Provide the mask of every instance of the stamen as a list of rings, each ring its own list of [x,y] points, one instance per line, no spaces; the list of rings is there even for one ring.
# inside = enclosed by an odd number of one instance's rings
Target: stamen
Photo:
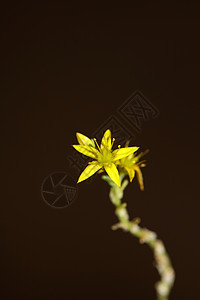
[[[94,138],[94,140],[96,144],[99,151],[101,152],[101,150],[97,142],[96,138]]]
[[[127,142],[126,140],[125,147],[128,147],[130,142],[129,139]]]
[[[121,145],[118,145],[118,148],[121,148]]]
[[[145,150],[145,151],[140,153],[137,157],[140,158],[145,155],[149,152],[149,149]]]
[[[116,138],[113,138],[112,141],[111,147],[112,149],[115,139]]]
[[[138,167],[139,166],[145,162],[147,161],[145,160],[143,160],[137,163]]]

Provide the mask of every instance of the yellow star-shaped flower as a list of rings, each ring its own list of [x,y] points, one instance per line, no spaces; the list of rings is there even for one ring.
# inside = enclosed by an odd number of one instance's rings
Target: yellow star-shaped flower
[[[85,180],[101,169],[104,169],[112,180],[120,187],[121,183],[120,182],[120,178],[119,173],[115,164],[115,162],[121,159],[130,155],[139,149],[139,147],[133,147],[119,148],[113,151],[112,152],[112,147],[115,139],[113,138],[111,141],[111,132],[108,128],[105,132],[101,141],[100,147],[95,139],[92,140],[80,133],[76,133],[77,139],[80,145],[73,145],[74,148],[79,152],[94,159],[93,161],[88,163],[88,165],[82,173],[78,179],[78,183]],[[94,147],[96,142],[97,147],[98,148]]]
[[[132,182],[132,181],[135,176],[135,174],[137,175],[137,179],[141,190],[144,190],[143,176],[141,171],[140,168],[145,166],[144,161],[140,161],[139,163],[139,159],[143,156],[149,151],[147,150],[144,152],[143,152],[136,156],[134,153],[133,155],[133,153],[128,156],[123,158],[116,162],[117,165],[126,170],[129,176],[130,182]],[[128,147],[129,142],[127,142],[125,146],[126,147]]]

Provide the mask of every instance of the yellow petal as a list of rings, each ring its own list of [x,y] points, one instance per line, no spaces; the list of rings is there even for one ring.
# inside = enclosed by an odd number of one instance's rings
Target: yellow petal
[[[100,164],[96,163],[91,163],[93,164],[89,164],[84,170],[81,174],[79,178],[77,183],[81,182],[85,180],[91,176],[95,173],[100,169],[101,169],[102,166]]]
[[[101,173],[105,171],[102,169],[101,168],[98,172],[99,175]]]
[[[125,148],[121,148],[117,149],[112,152],[113,157],[113,161],[115,161],[119,159],[123,159],[121,158],[126,157],[133,153],[139,149],[139,147],[127,147]]]
[[[96,159],[99,152],[98,151],[98,150],[93,147],[89,146],[81,145],[73,145],[74,148],[79,152],[83,154],[92,158],[95,158]]]
[[[104,168],[105,170],[109,176],[113,181],[114,182],[120,187],[121,184],[120,181],[119,173],[114,163],[110,163],[112,164],[106,166],[105,164]]]
[[[137,179],[141,190],[144,190],[143,176],[141,171],[139,167],[136,165],[135,166],[135,170],[137,175]]]
[[[101,149],[103,149],[105,147],[110,150],[111,150],[111,132],[108,128],[105,132],[101,142]]]
[[[135,175],[135,170],[133,168],[125,167],[126,171],[127,170],[130,180],[131,183]]]
[[[77,132],[76,135],[77,139],[79,144],[82,145],[89,146],[91,142],[91,140],[86,136],[82,134]]]

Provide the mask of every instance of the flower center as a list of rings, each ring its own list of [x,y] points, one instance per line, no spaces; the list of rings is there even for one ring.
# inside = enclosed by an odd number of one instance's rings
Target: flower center
[[[102,149],[104,150],[100,153],[99,151],[98,156],[98,162],[103,165],[107,165],[111,163],[112,161],[112,155],[111,151],[105,148]]]

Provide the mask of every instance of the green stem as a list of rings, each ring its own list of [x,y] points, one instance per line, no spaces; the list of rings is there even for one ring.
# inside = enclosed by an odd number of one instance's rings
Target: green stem
[[[173,268],[168,254],[162,241],[158,239],[156,233],[146,228],[141,227],[139,224],[140,220],[137,218],[131,221],[129,220],[129,216],[126,207],[126,203],[122,203],[121,201],[123,197],[124,190],[128,184],[128,180],[125,180],[122,182],[126,174],[121,174],[121,187],[119,187],[111,181],[109,177],[104,175],[102,177],[111,187],[109,196],[111,201],[115,207],[115,213],[119,221],[120,222],[112,226],[113,231],[119,228],[130,233],[134,236],[138,238],[141,244],[145,243],[152,249],[155,261],[155,265],[157,269],[160,276],[160,280],[155,285],[156,290],[157,294],[157,300],[169,300],[169,295],[173,286],[175,278],[175,273]]]

